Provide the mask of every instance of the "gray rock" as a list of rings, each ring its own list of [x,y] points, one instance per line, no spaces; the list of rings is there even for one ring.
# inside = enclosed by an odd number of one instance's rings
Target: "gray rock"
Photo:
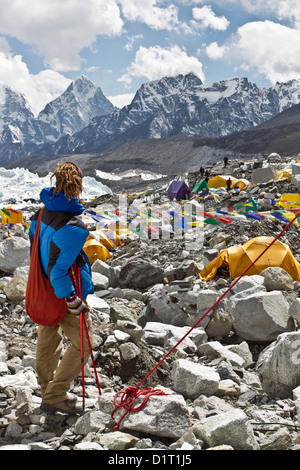
[[[132,342],[128,342],[120,345],[120,349],[121,355],[124,361],[128,361],[136,358],[141,354],[141,350],[133,343]]]
[[[85,451],[89,451],[93,450],[95,451],[104,450],[104,449],[101,445],[96,442],[95,442],[84,441],[77,444],[73,447],[73,450]]]
[[[138,343],[141,339],[143,335],[143,330],[139,325],[134,322],[123,320],[118,320],[116,324],[117,328],[130,336],[131,340],[135,343]]]
[[[264,285],[268,291],[277,290],[294,290],[293,278],[282,268],[278,267],[269,267],[262,271],[260,275],[264,278]]]
[[[176,297],[168,294],[165,289],[160,289],[157,291],[152,293],[149,297],[147,306],[145,310],[141,316],[140,314],[138,321],[141,326],[145,326],[146,322],[150,321],[155,322],[161,322],[166,324],[170,324],[176,326],[185,326],[188,318],[188,314],[181,307]]]
[[[217,341],[211,341],[206,343],[199,346],[197,353],[200,356],[204,356],[221,357],[225,359],[233,365],[235,366],[242,367],[244,364],[244,359],[237,354],[231,351],[227,348]]]
[[[250,288],[253,287],[262,287],[262,290],[264,290],[263,286],[264,284],[264,277],[257,275],[247,276],[247,275],[242,278],[234,285],[232,289],[234,293],[237,293]]]
[[[210,308],[216,301],[218,297],[218,296],[217,292],[211,289],[206,289],[201,291],[198,295],[197,300],[197,309],[203,311]]]
[[[296,321],[299,326],[300,322],[300,298],[297,297],[297,298],[292,301],[289,307],[289,315],[296,320]]]
[[[144,289],[154,285],[155,284],[162,282],[164,273],[163,269],[152,261],[148,259],[141,258],[137,256],[132,258],[123,265],[120,271],[119,280],[120,286],[124,287],[142,289]]]
[[[5,285],[3,289],[8,299],[15,302],[21,301],[25,299],[26,290],[27,284],[27,279],[23,276],[13,276],[13,278]]]
[[[271,397],[277,397],[284,398],[291,397],[293,389],[299,385],[300,381],[300,333],[299,331],[280,334],[277,339],[263,350],[258,359],[256,369],[259,373],[264,391]]]
[[[92,432],[103,432],[108,424],[110,420],[110,416],[102,411],[89,411],[79,418],[76,422],[74,429],[75,434],[86,435]]]
[[[212,368],[201,365],[186,359],[178,359],[173,362],[171,377],[173,381],[175,391],[188,398],[194,399],[203,394],[208,396],[214,394],[218,388],[220,377],[218,373]]]
[[[222,445],[227,445],[231,446],[236,450],[259,450],[259,446],[256,440],[251,426],[247,416],[242,410],[234,410],[203,419],[200,423],[193,426],[193,431],[197,437],[203,439],[208,447],[214,447]]]
[[[184,398],[179,395],[169,394],[171,395],[154,396],[150,396],[146,404],[146,406],[136,413],[127,414],[120,424],[120,430],[134,432],[134,431],[162,437],[176,438],[177,439],[190,430],[190,417]],[[143,396],[139,399],[136,399],[134,406],[138,407],[141,403]],[[116,414],[116,420],[118,417],[116,412]]]
[[[30,263],[30,245],[29,240],[21,237],[11,237],[6,239],[0,243],[0,269],[7,273],[13,273],[15,269],[24,266],[28,266]]]
[[[112,302],[110,312],[111,320],[115,323],[119,322],[118,321],[118,320],[125,321],[136,322],[137,318],[137,315],[135,311],[122,303]]]
[[[250,295],[246,298],[240,298],[238,294],[232,296],[229,303],[229,307],[233,320],[233,325],[238,335],[245,340],[262,342],[273,341],[280,334],[284,332],[293,330],[294,326],[291,318],[289,315],[289,305],[283,294],[279,291],[274,291],[270,292],[260,292]]]
[[[106,449],[116,451],[121,450],[125,450],[134,447],[139,440],[138,438],[128,433],[123,432],[119,431],[115,431],[113,432],[105,433],[99,435],[99,443]]]
[[[93,272],[92,274],[92,278],[94,286],[96,291],[98,290],[107,289],[109,286],[109,278],[104,275],[98,272]]]
[[[252,183],[255,185],[259,183],[264,183],[274,179],[275,181],[277,178],[277,171],[274,167],[270,166],[266,166],[266,167],[255,169],[252,172]]]

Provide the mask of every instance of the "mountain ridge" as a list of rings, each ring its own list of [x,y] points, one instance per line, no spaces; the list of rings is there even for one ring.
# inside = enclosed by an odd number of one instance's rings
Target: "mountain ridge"
[[[40,145],[49,142],[54,142],[64,135],[73,134],[86,126],[96,115],[98,116],[112,112],[117,109],[104,95],[100,87],[95,85],[83,75],[72,82],[60,96],[49,102],[36,118],[33,113],[25,97],[20,93],[15,92],[7,86],[0,85],[0,143],[4,144],[11,143],[15,143]],[[12,105],[14,113],[11,111]]]
[[[179,142],[189,142],[188,149],[192,164],[198,164],[199,159],[210,161],[214,160],[214,149],[198,157],[191,149],[207,148],[224,150],[247,155],[267,151],[267,146],[263,145],[264,135],[270,133],[279,144],[279,133],[273,135],[267,124],[273,129],[277,121],[271,121],[300,102],[300,80],[294,80],[284,83],[276,83],[274,87],[261,88],[245,79],[235,77],[204,85],[198,76],[191,73],[186,75],[180,74],[174,77],[167,77],[143,84],[136,93],[131,103],[120,109],[114,108],[113,112],[92,117],[88,125],[74,133],[69,132],[53,142],[53,138],[43,145],[30,141],[24,144],[16,140],[3,143],[0,147],[0,165],[29,165],[36,168],[33,159],[40,162],[53,161],[68,155],[68,158],[83,160],[89,172],[93,163],[97,168],[101,164],[112,169],[111,161],[121,162],[121,167],[125,168],[128,164],[141,161],[145,168],[154,162],[163,167],[168,166],[162,163],[163,156],[156,156],[144,142],[151,142],[154,148],[162,148],[163,155],[172,160],[172,167],[176,166],[176,157],[179,162],[182,154]],[[40,114],[38,130],[42,136],[47,119],[53,120],[61,112],[60,124],[65,121],[65,129],[69,125],[70,109],[76,109],[75,115],[78,116],[80,107],[88,101],[90,95],[95,99],[97,87],[82,76],[69,85],[65,93],[49,104]],[[173,138],[172,146],[175,156],[170,156],[163,144]],[[292,141],[281,134],[281,140],[286,143],[280,148],[284,149]],[[131,159],[130,151],[135,153],[140,147],[141,155]],[[66,99],[70,99],[71,104],[65,111],[61,103],[66,103]],[[284,126],[284,114],[277,119],[280,127]],[[18,136],[17,129],[9,128],[10,135]],[[289,118],[288,126],[295,125],[293,118]],[[98,94],[100,98],[104,96],[101,89]],[[148,156],[144,151],[148,147]],[[256,133],[249,134],[250,129]],[[90,164],[85,163],[88,157]],[[288,132],[293,131],[290,126]],[[176,156],[176,145],[178,149]],[[64,111],[68,112],[63,116]]]
[[[175,77],[168,77],[142,85],[129,105],[110,114],[94,118],[88,126],[71,136],[64,136],[53,144],[48,144],[40,148],[40,153],[54,154],[95,152],[102,153],[113,150],[122,144],[138,140],[142,138],[159,138],[182,134],[187,135],[201,135],[209,137],[218,137],[232,134],[237,131],[253,128],[273,117],[283,110],[300,102],[300,80],[291,81],[288,86],[278,84],[268,89],[262,89],[244,79],[234,78],[206,85],[194,74],[188,74]],[[142,128],[143,132],[142,137],[139,133]],[[115,148],[111,142],[115,142]]]
[[[238,159],[243,160],[255,157],[256,158],[275,152],[285,156],[298,156],[300,147],[300,103],[284,111],[270,120],[250,130],[237,132],[230,135],[216,138],[200,136],[188,136],[180,135],[155,139],[144,139],[134,142],[127,142],[116,149],[103,155],[90,153],[53,155],[38,155],[22,158],[6,165],[5,168],[23,167],[44,176],[55,169],[57,163],[71,159],[80,165],[86,175],[95,176],[95,170],[120,173],[134,168],[168,175],[172,177],[194,168],[198,168],[202,165],[211,165],[222,160],[226,154],[230,159]]]

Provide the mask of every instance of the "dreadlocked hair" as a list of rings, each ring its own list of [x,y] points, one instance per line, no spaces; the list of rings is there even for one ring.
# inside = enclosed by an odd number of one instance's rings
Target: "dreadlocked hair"
[[[71,162],[65,162],[60,164],[50,178],[51,182],[54,177],[56,178],[56,183],[55,187],[53,191],[53,195],[63,192],[68,200],[79,197],[83,190],[82,177],[82,173],[79,167],[75,163]]]

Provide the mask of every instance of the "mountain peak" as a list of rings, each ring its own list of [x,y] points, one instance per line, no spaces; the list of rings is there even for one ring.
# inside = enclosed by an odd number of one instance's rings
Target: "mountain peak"
[[[76,94],[77,93],[81,94],[82,93],[86,94],[88,90],[92,90],[94,93],[98,87],[84,75],[81,75],[71,82],[68,87],[64,93],[68,93],[72,92]]]

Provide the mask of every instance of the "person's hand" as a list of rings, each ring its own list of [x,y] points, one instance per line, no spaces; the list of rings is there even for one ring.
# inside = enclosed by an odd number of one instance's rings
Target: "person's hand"
[[[66,301],[68,308],[69,312],[77,316],[79,316],[81,312],[82,313],[84,314],[88,313],[88,308],[86,304],[75,294],[71,297],[66,299]]]

